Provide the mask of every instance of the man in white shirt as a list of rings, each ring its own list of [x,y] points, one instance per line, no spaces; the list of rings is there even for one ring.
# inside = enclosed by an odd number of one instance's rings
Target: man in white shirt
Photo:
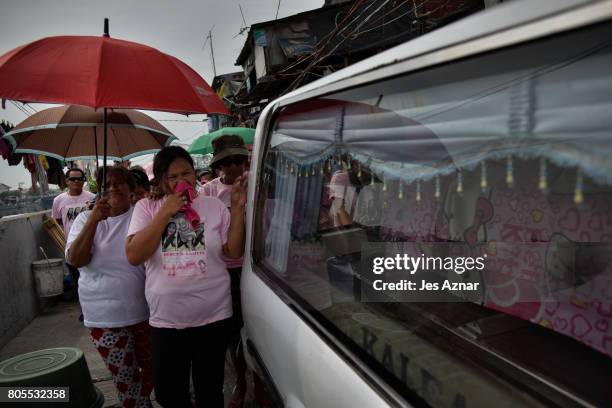
[[[63,226],[65,237],[68,238],[71,226],[73,222],[81,212],[87,210],[88,202],[90,202],[95,198],[94,194],[88,191],[84,191],[83,187],[86,179],[85,174],[80,168],[71,168],[66,173],[66,182],[68,187],[68,191],[62,193],[54,198],[52,208],[52,216],[59,224]],[[75,288],[78,287],[79,272],[78,269],[67,263],[69,269],[73,279]]]
[[[68,191],[60,194],[54,198],[52,209],[52,215],[64,229],[65,236],[68,237],[70,227],[80,212],[87,210],[86,204],[94,199],[95,195],[88,191],[83,190],[84,183],[86,180],[83,170],[76,168],[70,168],[66,174],[66,179]]]

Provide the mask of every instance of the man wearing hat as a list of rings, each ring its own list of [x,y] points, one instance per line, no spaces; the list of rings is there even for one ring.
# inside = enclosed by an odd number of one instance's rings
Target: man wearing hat
[[[249,153],[241,137],[237,135],[224,135],[212,141],[213,149],[213,157],[210,164],[211,168],[222,172],[222,176],[212,179],[203,186],[202,193],[207,196],[214,196],[218,198],[229,207],[231,206],[231,194],[232,186],[236,178],[243,175],[247,168],[247,164]]]
[[[242,138],[237,135],[224,135],[212,141],[214,153],[210,166],[213,170],[221,171],[222,175],[206,183],[202,188],[201,193],[205,196],[213,196],[219,198],[227,207],[231,207],[231,196],[232,186],[237,177],[242,176],[247,169],[249,153]],[[228,406],[232,408],[238,408],[242,406],[246,389],[246,364],[239,345],[240,337],[240,330],[243,326],[242,311],[240,299],[240,278],[243,259],[227,259],[225,260],[231,279],[231,289],[233,312],[232,332],[230,342],[230,354],[233,360],[236,371],[236,387],[233,392],[232,399]]]

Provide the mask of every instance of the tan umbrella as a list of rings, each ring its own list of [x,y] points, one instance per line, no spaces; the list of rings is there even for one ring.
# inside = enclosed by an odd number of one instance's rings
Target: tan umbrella
[[[96,111],[92,108],[75,105],[66,105],[43,110],[29,117],[3,136],[11,143],[16,153],[35,153],[62,159],[72,160],[97,158],[104,150],[103,141],[103,109]],[[108,139],[108,157],[117,160],[126,160],[136,156],[153,153],[170,144],[176,137],[156,120],[141,112],[129,109],[114,109],[107,112]]]

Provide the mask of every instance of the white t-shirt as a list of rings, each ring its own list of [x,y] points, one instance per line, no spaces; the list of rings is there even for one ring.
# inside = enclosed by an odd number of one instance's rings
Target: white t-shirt
[[[92,258],[89,264],[79,269],[80,273],[78,292],[84,318],[84,326],[101,328],[122,327],[145,321],[149,318],[149,312],[145,297],[145,273],[143,265],[137,266],[130,265],[127,259],[125,248],[125,244],[133,208],[116,217],[110,217],[98,223],[92,247]],[[77,238],[92,211],[87,211],[78,215],[72,226],[67,240],[66,255],[74,240]]]
[[[52,208],[52,217],[56,219],[61,219],[63,226],[66,238],[68,237],[71,225],[80,213],[86,210],[85,203],[92,200],[96,196],[93,193],[83,190],[81,194],[77,196],[73,196],[66,192],[60,194],[54,198]]]

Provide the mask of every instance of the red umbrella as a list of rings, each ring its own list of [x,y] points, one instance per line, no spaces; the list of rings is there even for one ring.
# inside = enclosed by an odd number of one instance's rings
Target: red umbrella
[[[17,48],[0,57],[0,94],[2,98],[19,101],[81,105],[95,108],[123,108],[165,111],[183,114],[202,113],[230,114],[223,103],[205,81],[191,68],[176,58],[144,45],[106,37],[82,36],[60,36],[45,38]]]
[[[213,113],[230,115],[228,111],[210,87],[193,69],[174,57],[142,44],[110,38],[108,34],[108,23],[105,19],[105,33],[103,37],[85,36],[70,36],[48,37],[20,47],[0,56],[0,98],[21,101],[84,105],[95,109],[104,107],[106,116],[106,108],[124,108],[156,110],[186,114],[197,113],[208,114]]]

